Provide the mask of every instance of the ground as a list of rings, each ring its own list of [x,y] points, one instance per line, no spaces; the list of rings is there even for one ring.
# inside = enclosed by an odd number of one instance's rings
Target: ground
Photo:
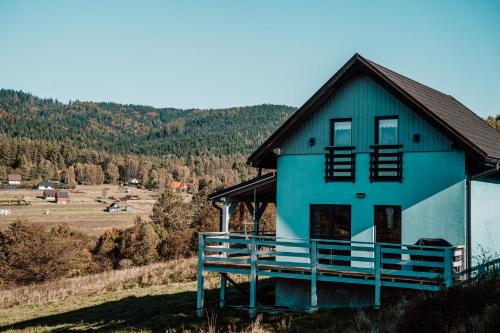
[[[46,201],[40,197],[44,190],[24,189],[0,190],[0,200],[15,199],[24,199],[32,204],[25,206],[0,206],[0,209],[9,209],[12,213],[8,216],[0,216],[0,228],[4,228],[10,223],[18,220],[22,220],[34,223],[42,223],[47,226],[63,223],[68,224],[71,228],[83,231],[96,237],[111,228],[126,228],[132,225],[137,217],[148,219],[159,192],[115,185],[101,185],[99,186],[78,186],[74,189],[68,190],[70,197],[70,204],[61,205]],[[110,203],[116,201],[121,209],[113,214],[103,211]],[[120,201],[127,195],[137,195],[140,200],[130,200]],[[105,188],[109,188],[106,200],[102,200],[102,195]],[[122,211],[126,207],[130,207],[131,211]]]

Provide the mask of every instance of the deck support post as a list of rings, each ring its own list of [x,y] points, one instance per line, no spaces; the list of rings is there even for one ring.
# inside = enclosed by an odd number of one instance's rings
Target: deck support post
[[[202,234],[199,234],[198,264],[197,290],[197,310],[196,312],[198,317],[203,317],[205,313],[204,302],[204,283],[203,266],[203,262],[204,250],[203,252],[204,244],[204,238]]]
[[[256,253],[256,242],[254,236],[251,239],[251,246],[250,269],[250,297],[249,316],[252,320],[256,314],[256,301],[257,285],[256,262],[257,258]]]
[[[311,267],[311,302],[309,310],[310,313],[316,312],[318,308],[317,289],[317,242],[313,240],[311,243],[311,263],[310,261]]]
[[[222,308],[225,306],[225,295],[227,283],[226,275],[222,274],[220,276],[220,294],[219,307]]]
[[[452,248],[446,248],[444,251],[444,279],[445,287],[448,288],[452,286],[452,277],[453,263]]]
[[[374,302],[374,307],[378,309],[381,305],[381,257],[382,255],[381,250],[381,246],[379,243],[375,243],[374,262],[374,287],[375,291]]]

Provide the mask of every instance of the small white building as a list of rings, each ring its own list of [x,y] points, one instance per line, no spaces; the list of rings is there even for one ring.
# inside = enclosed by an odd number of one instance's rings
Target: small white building
[[[20,174],[8,174],[7,179],[7,180],[8,185],[14,185],[16,186],[21,185],[22,177]]]
[[[36,185],[39,190],[54,190],[55,188],[55,184],[49,181],[45,180]]]
[[[113,203],[109,205],[106,209],[107,212],[113,213],[118,211],[119,209],[119,207],[117,203]]]

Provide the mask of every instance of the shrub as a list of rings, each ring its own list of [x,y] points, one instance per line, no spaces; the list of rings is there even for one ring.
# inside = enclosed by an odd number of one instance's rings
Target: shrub
[[[4,284],[27,284],[41,282],[59,277],[71,277],[94,271],[96,267],[93,262],[91,252],[92,242],[87,236],[70,230],[65,226],[60,226],[48,231],[38,225],[17,222],[10,225],[8,229],[0,233],[0,277]]]
[[[124,230],[120,248],[120,258],[125,259],[130,259],[134,265],[146,265],[157,261],[158,257],[157,249],[159,242],[159,238],[154,229],[151,223],[144,222],[138,219],[133,227]]]

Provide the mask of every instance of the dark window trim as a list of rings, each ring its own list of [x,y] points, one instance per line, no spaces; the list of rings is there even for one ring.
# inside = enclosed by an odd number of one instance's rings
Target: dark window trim
[[[313,206],[318,207],[348,207],[349,209],[349,215],[350,219],[349,220],[350,225],[349,236],[350,240],[352,240],[352,205],[350,204],[309,204],[310,220],[309,219],[310,225],[310,231],[309,235],[311,239],[315,239],[313,236]],[[329,221],[329,223],[336,223],[333,221]]]
[[[379,121],[382,120],[396,119],[398,121],[397,132],[397,140],[396,144],[399,144],[399,129],[400,125],[399,120],[399,116],[397,115],[390,115],[388,116],[376,116],[375,119],[374,129],[375,139],[375,144],[378,145],[379,143]]]
[[[331,119],[330,120],[330,146],[334,146],[334,124],[337,122],[345,122],[349,121],[351,124],[351,132],[350,145],[352,145],[352,118],[333,118]]]

